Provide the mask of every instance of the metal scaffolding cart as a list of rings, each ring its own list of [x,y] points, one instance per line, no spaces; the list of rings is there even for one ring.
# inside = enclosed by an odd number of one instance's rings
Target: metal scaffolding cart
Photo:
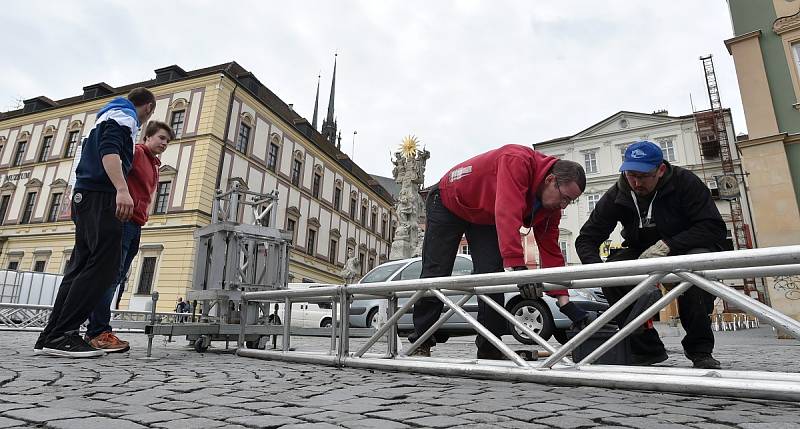
[[[248,191],[235,184],[226,192],[217,191],[213,203],[211,224],[195,231],[196,249],[192,287],[187,293],[187,300],[193,303],[191,316],[187,314],[185,323],[160,324],[154,316],[145,331],[149,339],[147,356],[151,354],[154,335],[177,336],[185,335],[193,344],[196,351],[203,352],[209,347],[211,341],[237,341],[242,330],[249,347],[255,348],[263,344],[267,336],[284,334],[282,327],[275,326],[278,322],[277,314],[270,314],[270,302],[250,302],[241,305],[241,293],[286,289],[288,277],[288,252],[292,237],[291,233],[275,227],[278,196],[276,191],[265,194]],[[153,292],[153,316],[159,294]]]

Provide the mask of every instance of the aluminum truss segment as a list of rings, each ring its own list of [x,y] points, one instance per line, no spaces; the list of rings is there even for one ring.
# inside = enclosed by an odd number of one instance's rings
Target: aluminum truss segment
[[[239,349],[237,355],[267,359],[394,371],[403,370],[423,373],[567,385],[576,385],[785,400],[800,400],[800,373],[772,373],[760,371],[709,370],[688,368],[599,365],[592,363],[656,312],[694,285],[726,300],[764,321],[800,339],[800,323],[719,282],[723,278],[736,278],[741,275],[764,276],[800,274],[800,246],[778,247],[661,258],[515,272],[352,285],[333,285],[303,290],[281,290],[243,293],[243,299],[283,299],[287,301],[332,300],[338,304],[339,320],[348,321],[349,304],[354,296],[382,296],[389,300],[389,322],[355,353],[349,352],[351,330],[347,323],[341,323],[331,341],[336,353],[292,352],[286,346],[283,351]],[[563,346],[539,344],[550,352],[550,357],[542,362],[518,362],[519,357],[461,308],[472,293],[491,306],[487,294],[514,291],[517,283],[548,282],[546,289],[626,286],[636,284],[634,289]],[[425,335],[431,335],[452,313],[461,315],[510,359],[502,361],[408,357],[392,352],[396,336],[389,335],[389,352],[382,357],[367,356],[366,351],[383,335],[396,331],[400,316],[410,310],[408,302],[398,309],[397,298],[411,296],[413,301],[429,294],[438,298],[450,308]],[[577,363],[567,360],[566,355],[639,297],[653,290],[657,282],[681,281],[592,353]],[[496,302],[492,307],[513,324],[513,317]],[[456,303],[447,296],[462,295]]]

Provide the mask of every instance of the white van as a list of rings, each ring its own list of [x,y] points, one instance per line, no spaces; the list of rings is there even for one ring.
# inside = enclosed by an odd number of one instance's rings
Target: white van
[[[332,321],[332,310],[329,303],[317,303],[293,302],[291,310],[291,326],[305,328],[326,328],[331,327]],[[282,324],[282,319],[284,315],[284,303],[278,304],[277,319],[273,316],[275,305],[270,306],[268,321],[275,324]],[[288,289],[305,289],[317,285],[312,283],[288,283]]]

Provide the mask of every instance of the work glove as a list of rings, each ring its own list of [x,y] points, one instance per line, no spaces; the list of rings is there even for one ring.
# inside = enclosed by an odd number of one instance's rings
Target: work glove
[[[654,244],[644,251],[639,257],[639,259],[646,259],[650,258],[663,257],[668,255],[670,251],[669,247],[663,240],[659,240]]]
[[[519,291],[521,296],[525,299],[530,300],[540,298],[543,296],[543,284],[539,282],[534,283],[518,284]],[[518,267],[513,267],[513,271],[527,270],[527,267],[523,266],[516,266]]]

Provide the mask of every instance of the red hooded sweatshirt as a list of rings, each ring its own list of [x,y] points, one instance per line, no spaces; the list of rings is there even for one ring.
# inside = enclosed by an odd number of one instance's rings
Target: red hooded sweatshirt
[[[136,144],[134,151],[134,157],[131,169],[127,177],[127,182],[130,194],[134,202],[134,209],[131,221],[141,226],[145,225],[148,219],[148,209],[157,185],[159,177],[158,168],[160,165],[160,160],[143,144]]]
[[[528,147],[519,145],[507,145],[472,158],[457,165],[447,172],[439,183],[441,201],[451,212],[470,223],[486,225],[496,225],[500,251],[505,267],[525,266],[524,253],[520,236],[520,227],[532,228],[540,254],[543,268],[563,266],[564,260],[558,242],[561,210],[541,207],[535,213],[531,224],[531,215],[534,204],[537,199],[536,193],[557,158],[547,156]],[[552,295],[566,295],[567,291],[553,291]]]

